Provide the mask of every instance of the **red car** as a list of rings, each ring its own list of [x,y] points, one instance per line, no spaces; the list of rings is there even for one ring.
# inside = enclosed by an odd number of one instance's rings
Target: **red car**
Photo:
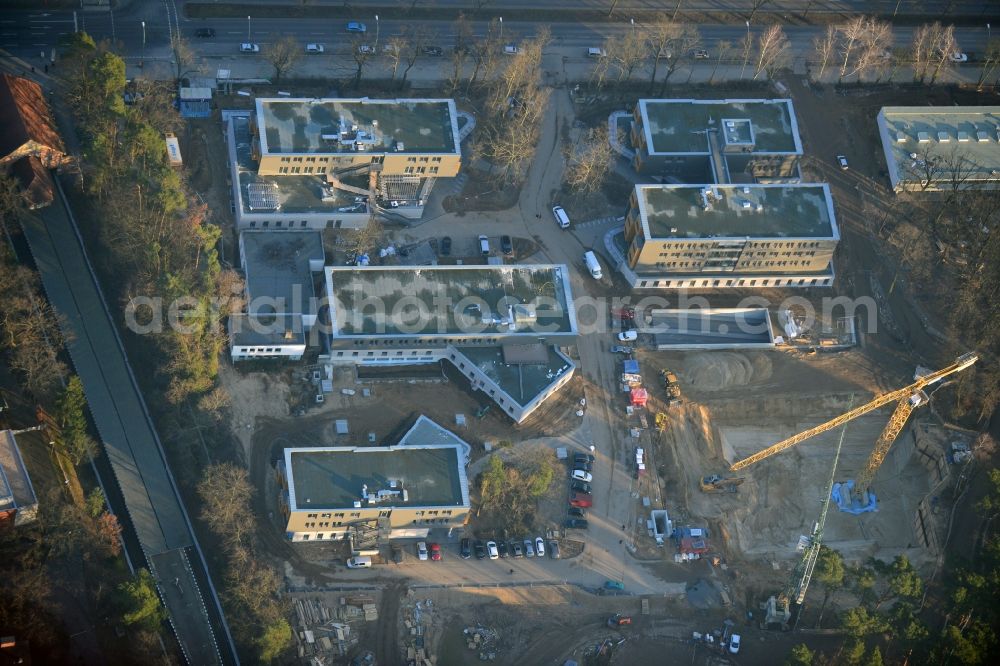
[[[436,543],[429,544],[430,556],[431,561],[441,561],[442,557],[440,545]]]
[[[580,493],[574,493],[570,499],[570,505],[574,507],[584,508],[588,508],[592,507],[592,496]]]

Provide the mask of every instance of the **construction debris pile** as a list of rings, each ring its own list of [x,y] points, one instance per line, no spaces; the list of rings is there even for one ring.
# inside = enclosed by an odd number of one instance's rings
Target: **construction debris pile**
[[[407,598],[400,608],[400,613],[403,621],[401,628],[405,630],[401,642],[406,652],[406,666],[434,666],[437,662],[437,655],[427,655],[430,646],[435,644],[434,638],[441,629],[436,623],[438,619],[434,611],[432,599],[413,600],[413,590],[408,590]]]
[[[491,661],[496,659],[498,649],[499,635],[496,631],[481,625],[466,627],[464,631],[467,642],[468,649],[477,652],[481,661]]]
[[[343,657],[358,643],[357,626],[363,623],[378,620],[378,612],[374,597],[369,595],[354,594],[339,598],[337,604],[332,607],[323,601],[322,596],[295,598],[294,604],[297,620],[298,657],[323,661],[328,658],[338,656]]]

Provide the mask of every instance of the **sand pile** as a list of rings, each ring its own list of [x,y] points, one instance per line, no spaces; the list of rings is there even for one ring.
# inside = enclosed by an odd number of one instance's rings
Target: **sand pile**
[[[743,386],[768,379],[772,373],[771,359],[765,354],[746,354],[735,352],[704,352],[691,354],[685,358],[684,366],[681,371],[684,380],[697,390],[706,391],[719,391],[729,388]]]

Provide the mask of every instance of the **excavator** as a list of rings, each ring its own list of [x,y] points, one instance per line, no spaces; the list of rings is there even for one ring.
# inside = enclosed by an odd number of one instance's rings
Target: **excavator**
[[[734,493],[738,492],[737,488],[745,481],[745,477],[723,477],[717,474],[702,477],[699,484],[701,492],[710,493],[720,493],[725,492]]]

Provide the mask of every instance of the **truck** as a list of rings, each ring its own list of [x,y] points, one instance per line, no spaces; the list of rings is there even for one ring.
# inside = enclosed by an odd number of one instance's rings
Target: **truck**
[[[681,398],[681,391],[678,380],[675,374],[667,369],[662,369],[660,375],[662,383],[667,396],[668,405],[671,404],[679,403]]]
[[[636,448],[635,453],[635,460],[636,478],[639,479],[644,475],[646,470],[644,454],[644,448]]]
[[[738,492],[738,486],[745,481],[744,477],[723,477],[717,474],[701,477],[699,485],[702,492],[711,493],[718,493],[725,492],[734,493]]]

